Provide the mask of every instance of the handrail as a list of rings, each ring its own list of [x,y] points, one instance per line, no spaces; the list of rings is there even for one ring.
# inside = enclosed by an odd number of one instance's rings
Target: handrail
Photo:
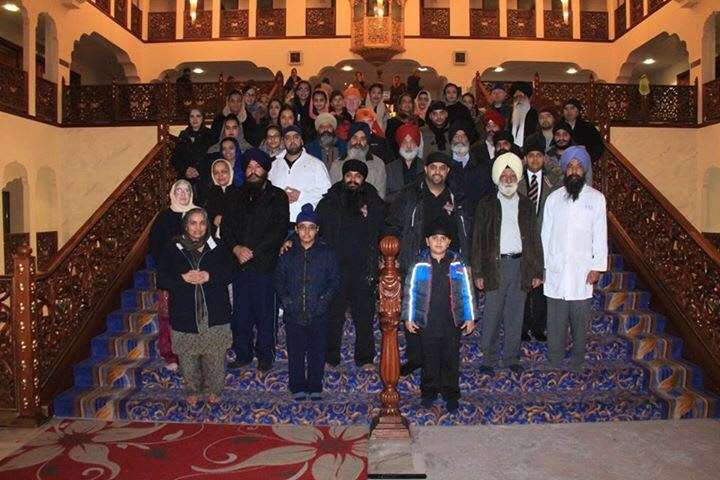
[[[595,185],[606,195],[610,231],[615,242],[651,293],[660,311],[670,318],[673,332],[683,337],[688,357],[702,367],[711,389],[720,391],[720,253],[666,198],[638,169],[613,146],[606,142],[606,149],[597,166],[594,176]]]

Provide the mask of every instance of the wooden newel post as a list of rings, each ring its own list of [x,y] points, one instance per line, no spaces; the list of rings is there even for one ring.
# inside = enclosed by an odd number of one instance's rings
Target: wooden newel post
[[[384,387],[379,396],[382,406],[379,414],[372,421],[372,438],[410,438],[407,420],[401,415],[399,406],[400,396],[397,387],[400,371],[400,359],[398,339],[398,326],[400,322],[402,291],[401,277],[397,264],[397,258],[399,251],[399,238],[392,236],[386,236],[380,242],[380,250],[383,262],[379,277],[379,309],[382,338],[380,365],[380,374]]]
[[[16,367],[16,388],[18,415],[20,421],[39,423],[44,417],[40,408],[39,387],[39,379],[37,375],[38,360],[36,354],[37,343],[34,338],[33,331],[33,321],[34,315],[32,303],[35,292],[34,275],[34,261],[31,248],[25,245],[20,245],[13,257],[14,266],[12,284],[12,328]]]

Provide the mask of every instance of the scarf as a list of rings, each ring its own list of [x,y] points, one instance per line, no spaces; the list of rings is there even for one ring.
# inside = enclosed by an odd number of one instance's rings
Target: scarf
[[[446,151],[446,145],[447,143],[446,134],[449,128],[447,121],[442,127],[437,127],[432,121],[428,121],[428,125],[433,134],[435,138],[438,151]]]
[[[194,208],[198,208],[193,204],[193,190],[191,185],[188,181],[184,179],[180,179],[175,182],[172,186],[169,193],[171,202],[170,209],[174,212],[178,213],[182,213],[183,215]],[[175,189],[179,186],[183,186],[189,190],[189,200],[188,205],[184,205],[180,204],[175,193]]]
[[[224,193],[227,187],[233,184],[234,170],[233,166],[228,161],[223,158],[221,158],[214,161],[211,166],[211,173],[213,184],[221,187],[221,188]],[[223,186],[217,182],[215,177],[212,173],[214,170],[214,166],[218,163],[222,162],[227,165],[229,172],[229,181],[227,185]]]
[[[432,101],[431,93],[426,90],[421,90],[416,96],[414,101],[415,105],[415,114],[421,119],[426,119],[427,109]],[[423,93],[428,94],[428,106],[423,109],[420,108],[418,102],[418,96]]]
[[[175,237],[174,241],[182,246],[185,250],[193,252],[193,251],[197,251],[204,246],[210,236],[210,228],[207,213],[205,209],[198,207],[193,207],[183,216],[182,223],[182,234]],[[205,234],[200,239],[194,240],[190,237],[187,231],[187,225],[190,217],[196,213],[203,215],[207,227]]]
[[[387,118],[388,116],[386,108],[385,102],[381,99],[377,106],[373,106],[370,99],[370,95],[369,92],[366,96],[365,102],[366,108],[370,109],[375,113],[376,121],[378,122],[380,129],[384,132],[386,128],[387,124]]]

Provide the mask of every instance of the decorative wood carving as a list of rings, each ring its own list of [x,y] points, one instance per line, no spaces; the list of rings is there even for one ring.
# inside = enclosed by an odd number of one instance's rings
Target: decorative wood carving
[[[563,15],[562,11],[556,10],[546,10],[542,13],[544,14],[544,38],[551,39],[572,39],[572,19],[573,11],[569,12],[569,20],[567,25],[563,19]]]
[[[27,114],[28,108],[28,98],[27,75],[24,71],[4,65],[0,65],[0,107],[5,110],[18,113]]]
[[[609,38],[608,23],[608,12],[582,11],[580,20],[581,22],[580,33],[582,39],[593,40],[606,40]]]
[[[421,8],[420,13],[421,17],[420,28],[420,32],[421,36],[436,37],[445,37],[450,35],[450,8]]]
[[[400,413],[400,395],[396,387],[399,379],[400,369],[400,359],[398,339],[398,327],[400,322],[402,289],[401,278],[397,260],[400,247],[399,238],[392,236],[386,236],[380,242],[380,250],[382,257],[382,265],[379,277],[379,312],[382,335],[380,366],[380,374],[384,387],[379,396],[382,406],[379,415],[372,420],[372,438],[409,438],[409,431],[407,421]]]
[[[91,1],[97,8],[106,13],[109,15],[111,13],[110,10],[110,0],[91,0]]]
[[[516,10],[508,9],[507,14],[508,19],[507,23],[508,33],[508,37],[535,38],[536,34],[536,25],[535,10]]]
[[[720,77],[703,85],[703,118],[705,122],[709,121],[720,120]]]
[[[148,39],[154,41],[172,41],[176,39],[175,12],[149,12],[148,17]]]
[[[138,7],[133,4],[131,6],[131,18],[130,29],[133,34],[138,38],[142,38],[142,10]]]
[[[615,38],[621,37],[627,30],[626,6],[626,2],[617,7],[614,13],[615,29]]]
[[[52,122],[57,122],[57,84],[40,77],[36,77],[36,117]]]
[[[115,0],[114,13],[114,18],[116,22],[123,26],[127,26],[127,0]]]
[[[306,8],[306,36],[334,36],[336,32],[335,23],[336,19],[335,14],[335,9],[331,7],[332,8]]]
[[[720,233],[704,232],[703,231],[703,235],[720,251]]]
[[[256,37],[284,37],[286,34],[286,13],[285,9],[258,9],[257,12]]]
[[[5,271],[9,276],[13,271],[13,256],[17,251],[20,246],[30,246],[30,234],[26,232],[21,233],[12,233],[4,236],[4,251]]]
[[[46,232],[36,232],[36,242],[38,251],[37,258],[38,271],[46,271],[57,253],[58,249],[58,231],[50,231]]]
[[[63,123],[80,125],[85,124],[109,124],[113,122],[114,113],[112,91],[112,85],[74,85],[74,86],[63,86]]]
[[[185,12],[184,23],[184,38],[193,39],[208,39],[212,38],[212,11],[201,10],[197,11],[197,16],[195,22],[191,21],[189,10]]]
[[[644,17],[643,4],[643,0],[627,0],[630,4],[630,25],[634,26],[641,22]]]
[[[655,12],[657,10],[666,4],[670,0],[649,0],[648,5],[648,14]]]
[[[6,410],[15,411],[17,408],[16,381],[16,370],[18,366],[15,357],[14,340],[14,336],[11,307],[12,289],[12,277],[8,275],[0,276],[0,411]]]
[[[474,38],[499,38],[499,12],[495,10],[474,9],[470,8],[470,36]]]
[[[249,29],[248,10],[221,10],[220,37],[248,37],[249,33]]]

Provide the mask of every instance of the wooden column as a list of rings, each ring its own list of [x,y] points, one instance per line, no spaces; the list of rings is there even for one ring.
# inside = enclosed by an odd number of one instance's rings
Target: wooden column
[[[402,286],[400,273],[397,262],[400,247],[399,238],[392,236],[386,236],[380,242],[380,251],[382,256],[383,264],[379,277],[379,310],[382,339],[380,365],[380,375],[384,385],[383,391],[379,395],[382,406],[379,415],[373,419],[371,436],[375,439],[386,438],[409,438],[410,434],[407,420],[401,415],[399,406],[400,396],[397,387],[400,371],[400,359],[398,339],[398,326],[400,321],[402,294]]]

